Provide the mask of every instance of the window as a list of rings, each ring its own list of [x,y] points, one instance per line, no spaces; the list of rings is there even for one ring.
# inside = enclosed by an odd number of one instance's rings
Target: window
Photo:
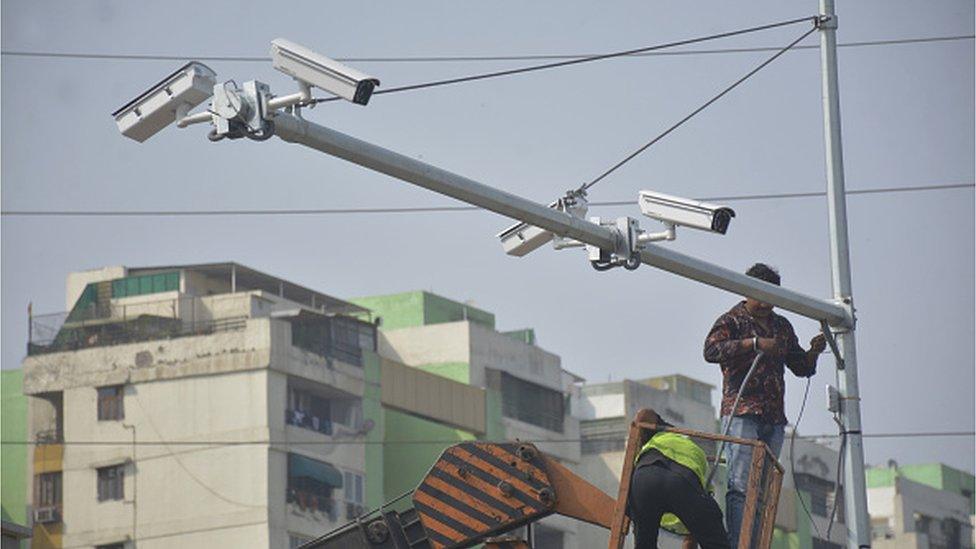
[[[622,436],[617,438],[601,437],[585,438],[581,444],[581,453],[585,455],[598,454],[610,452],[620,452],[625,450],[626,445],[626,441]]]
[[[125,549],[125,542],[117,542],[115,543],[97,545],[95,549]]]
[[[134,296],[171,291],[175,291],[179,290],[180,279],[179,272],[174,271],[160,274],[134,276],[118,279],[112,281],[112,297],[116,298]]]
[[[124,411],[123,400],[124,386],[119,385],[97,388],[98,421],[115,421],[124,419]]]
[[[564,546],[564,532],[560,530],[542,525],[534,525],[533,532],[533,547],[540,549],[562,549]]]
[[[515,419],[554,431],[563,432],[563,426],[565,405],[563,394],[559,391],[520,379],[505,372],[501,372],[501,391],[503,403],[503,415]]]
[[[808,493],[810,500],[810,510],[812,514],[822,517],[828,517],[832,509],[833,496],[834,486],[832,482],[806,474],[796,474],[797,489]]]
[[[289,549],[296,549],[302,545],[313,539],[313,538],[302,535],[295,534],[289,533]]]
[[[346,515],[346,520],[352,520],[364,513],[364,483],[363,476],[360,474],[346,471],[344,474],[344,495]]]
[[[337,520],[338,515],[337,505],[332,493],[335,489],[343,487],[343,474],[331,464],[294,453],[288,453],[286,503],[298,506],[301,511],[311,513],[318,513],[332,521]]]
[[[62,472],[51,472],[49,473],[43,473],[36,476],[35,497],[35,506],[40,508],[45,507],[60,506],[62,502]]]
[[[289,387],[285,423],[320,432],[327,435],[333,435],[335,425],[340,425],[357,431],[362,425],[362,414],[361,401],[357,398],[326,398],[305,390]]]
[[[812,541],[812,549],[843,549],[843,547],[839,544],[820,539],[814,536],[811,541]]]
[[[97,469],[97,497],[99,501],[122,500],[124,497],[124,463],[118,465],[110,466]]]
[[[300,319],[292,321],[292,345],[324,357],[331,357],[352,365],[362,366],[362,350],[366,349],[372,351],[376,351],[376,328],[373,324],[367,323],[348,317],[336,316]]]

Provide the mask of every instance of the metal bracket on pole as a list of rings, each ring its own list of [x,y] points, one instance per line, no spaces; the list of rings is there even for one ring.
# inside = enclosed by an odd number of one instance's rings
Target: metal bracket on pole
[[[836,15],[819,15],[815,20],[815,24],[816,28],[821,30],[828,29],[838,29],[838,19]]]
[[[821,321],[821,329],[828,345],[833,353],[838,370],[845,370],[845,365],[844,360],[834,335],[826,321]]]

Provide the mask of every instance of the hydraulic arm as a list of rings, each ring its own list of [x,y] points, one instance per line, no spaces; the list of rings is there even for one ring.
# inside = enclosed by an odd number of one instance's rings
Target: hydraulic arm
[[[754,451],[740,547],[769,548],[782,473],[782,469],[762,442],[681,429],[665,425],[653,410],[640,410],[631,425],[626,448],[620,488],[616,500],[529,443],[464,442],[447,448],[433,465],[416,489],[408,494],[409,503],[396,506],[389,504],[304,545],[303,549],[458,549],[482,543],[489,549],[527,549],[528,542],[503,535],[555,513],[609,529],[609,549],[620,549],[630,525],[625,512],[634,461],[641,446],[656,431],[673,431],[699,439],[751,445]]]

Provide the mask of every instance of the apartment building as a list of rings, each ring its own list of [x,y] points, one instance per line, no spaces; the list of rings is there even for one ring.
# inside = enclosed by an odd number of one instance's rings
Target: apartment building
[[[495,329],[495,316],[487,311],[425,291],[353,299],[355,303],[369,309],[379,322],[378,352],[384,358],[474,388],[483,393],[486,420],[483,432],[474,432],[419,417],[415,414],[386,410],[385,434],[388,440],[385,483],[388,495],[393,496],[414,488],[449,442],[475,439],[532,441],[541,449],[575,470],[580,461],[579,422],[569,405],[582,379],[562,369],[559,356],[539,347],[532,329],[502,332]],[[578,521],[553,515],[533,527],[534,547],[541,549],[590,547],[578,539]],[[431,444],[393,444],[408,439],[435,441]],[[398,474],[389,474],[394,467]]]
[[[779,501],[772,549],[840,549],[847,546],[847,533],[843,495],[843,486],[837,484],[838,452],[830,442],[803,438],[798,435],[791,445],[792,431],[787,429],[786,438],[779,459],[785,470]],[[791,459],[791,450],[796,458]]]
[[[28,437],[39,442],[27,457],[28,499],[33,513],[33,547],[147,548],[152,547],[283,547],[320,534],[360,513],[370,496],[379,501],[383,491],[365,482],[367,459],[364,441],[379,436],[368,416],[379,409],[380,362],[376,353],[376,330],[362,307],[235,263],[138,268],[114,267],[69,274],[66,286],[66,313],[32,316],[28,355],[23,364],[23,391],[28,397]]]
[[[901,466],[891,460],[887,466],[869,468],[866,472],[868,491],[868,503],[872,529],[872,546],[882,549],[960,549],[974,547],[973,491],[974,475],[942,464],[921,464]]]

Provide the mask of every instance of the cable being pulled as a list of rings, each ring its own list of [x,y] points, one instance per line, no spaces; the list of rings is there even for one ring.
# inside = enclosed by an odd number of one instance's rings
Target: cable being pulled
[[[734,417],[735,411],[747,384],[758,365],[760,360],[765,353],[759,350],[744,378],[733,404],[725,426],[722,433],[723,437],[728,436],[731,426],[732,418]],[[725,445],[726,440],[722,440],[720,444],[714,461],[704,486],[710,486],[720,461]]]

